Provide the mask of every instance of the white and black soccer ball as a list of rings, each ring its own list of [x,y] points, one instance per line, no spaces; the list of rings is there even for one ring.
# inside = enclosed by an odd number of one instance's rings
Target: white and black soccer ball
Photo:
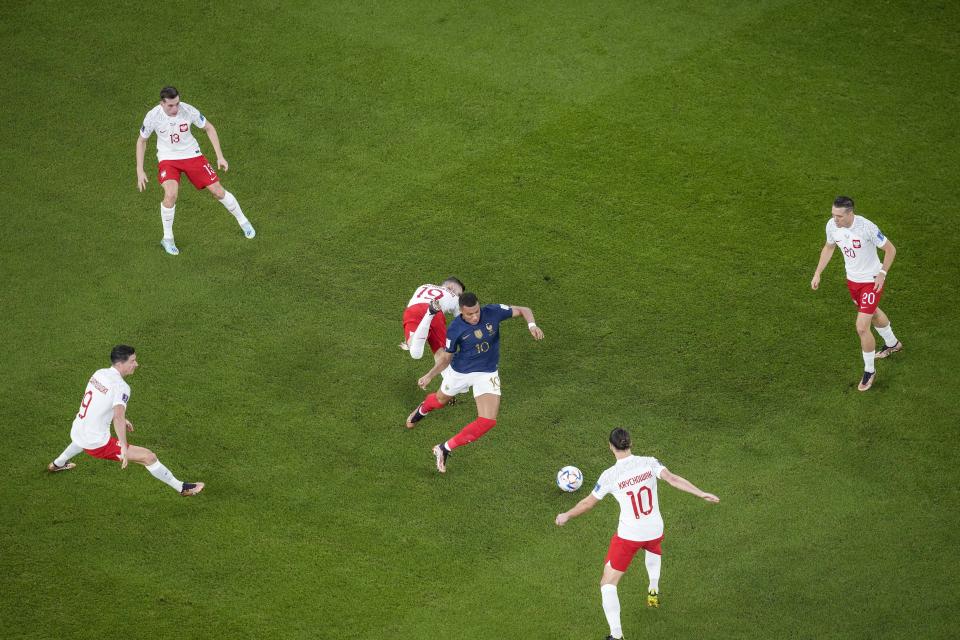
[[[557,474],[556,482],[558,487],[565,492],[575,492],[583,485],[583,474],[577,467],[568,465],[563,467]]]

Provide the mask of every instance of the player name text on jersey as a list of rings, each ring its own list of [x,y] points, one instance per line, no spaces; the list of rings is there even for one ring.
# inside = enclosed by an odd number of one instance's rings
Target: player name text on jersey
[[[642,474],[620,482],[618,484],[618,489],[623,489],[629,486],[641,483],[646,480],[652,478],[652,472],[648,470]]]

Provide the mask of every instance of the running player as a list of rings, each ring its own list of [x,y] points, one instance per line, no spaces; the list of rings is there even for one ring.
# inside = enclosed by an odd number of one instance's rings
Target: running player
[[[223,155],[216,129],[196,108],[180,101],[179,94],[176,88],[167,86],[160,91],[161,103],[146,114],[136,145],[136,164],[138,189],[144,192],[148,179],[143,167],[147,141],[153,132],[157,133],[158,179],[164,191],[164,195],[160,210],[163,229],[162,245],[167,254],[178,255],[179,251],[174,242],[173,225],[181,171],[186,174],[191,183],[199,190],[205,188],[235,217],[246,238],[255,238],[255,230],[244,214],[234,195],[223,188],[215,171],[201,152],[198,143],[190,129],[192,124],[206,131],[217,157],[217,168],[227,172],[229,165]]]
[[[452,321],[448,329],[445,350],[441,352],[434,367],[417,381],[424,390],[437,374],[441,373],[443,381],[439,390],[431,394],[407,417],[406,426],[411,428],[431,411],[443,407],[455,396],[472,388],[477,407],[478,417],[445,443],[436,445],[433,450],[438,471],[444,473],[450,452],[479,438],[495,426],[499,408],[501,392],[498,370],[501,322],[520,315],[527,321],[529,330],[535,340],[543,340],[544,334],[536,324],[532,311],[526,307],[492,304],[481,307],[476,294],[468,292],[458,297],[461,315]]]
[[[894,335],[889,318],[878,306],[887,275],[896,255],[896,249],[873,222],[855,213],[853,199],[840,195],[833,203],[831,219],[826,223],[826,239],[811,284],[813,290],[818,290],[822,272],[830,261],[837,245],[841,247],[844,255],[847,278],[847,286],[854,303],[857,307],[856,330],[860,338],[864,368],[858,391],[867,391],[876,379],[875,358],[885,358],[901,350],[903,346]],[[871,323],[884,340],[885,346],[879,352],[875,352],[876,342],[871,330]],[[883,250],[884,258],[882,266],[877,254],[877,248]]]
[[[458,298],[464,291],[465,287],[458,278],[452,276],[445,279],[440,285],[425,284],[417,288],[408,303],[403,315],[403,325],[405,340],[400,346],[403,350],[408,350],[412,358],[418,359],[422,357],[425,344],[429,344],[436,360],[439,351],[444,347],[446,339],[446,321],[445,314],[460,315]]]
[[[122,470],[132,461],[143,465],[154,477],[168,485],[184,496],[192,496],[203,490],[205,483],[187,483],[177,480],[152,451],[142,447],[127,444],[127,431],[133,431],[133,424],[126,419],[125,412],[130,396],[130,388],[124,378],[132,374],[139,365],[133,347],[118,344],[111,352],[112,367],[98,370],[90,377],[71,431],[71,444],[47,467],[49,472],[59,472],[73,469],[76,465],[68,460],[81,452],[85,452],[92,457],[120,461]],[[110,437],[110,425],[112,419],[116,437]]]
[[[591,493],[568,511],[557,515],[555,523],[561,527],[571,519],[587,512],[608,494],[612,494],[620,504],[619,528],[611,539],[603,570],[600,589],[603,609],[610,628],[608,640],[623,638],[620,616],[620,604],[617,592],[617,584],[626,571],[636,553],[642,548],[645,552],[645,563],[649,579],[647,606],[660,607],[659,582],[661,570],[661,545],[664,529],[657,496],[657,479],[661,479],[676,488],[713,503],[720,502],[717,496],[702,491],[685,479],[672,473],[655,458],[634,456],[631,451],[631,436],[626,430],[617,427],[609,435],[609,447],[617,461],[614,466],[603,472]]]

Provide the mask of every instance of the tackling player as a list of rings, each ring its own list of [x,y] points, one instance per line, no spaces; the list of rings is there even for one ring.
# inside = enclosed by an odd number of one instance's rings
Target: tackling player
[[[856,330],[860,338],[864,368],[864,372],[858,387],[859,392],[868,390],[875,381],[875,358],[885,358],[901,350],[903,346],[894,335],[889,318],[878,306],[887,275],[896,255],[896,249],[873,222],[854,213],[854,200],[845,196],[835,198],[831,212],[832,216],[826,225],[826,239],[811,284],[812,290],[817,290],[820,284],[821,274],[831,259],[835,249],[839,244],[844,254],[847,279],[847,286],[854,303],[857,307]],[[871,323],[884,340],[885,346],[875,353],[876,342],[871,330]],[[884,258],[882,266],[877,254],[877,247],[884,251]]]
[[[608,640],[623,638],[620,616],[620,604],[617,592],[617,584],[626,571],[636,553],[641,549],[645,550],[645,563],[649,579],[647,604],[651,607],[659,607],[659,581],[661,570],[661,545],[664,527],[657,496],[657,479],[661,479],[676,488],[713,503],[720,502],[717,496],[702,491],[685,479],[672,473],[655,458],[634,456],[631,451],[631,436],[625,429],[616,428],[609,435],[609,448],[617,460],[614,466],[604,471],[590,494],[568,511],[557,515],[555,523],[561,527],[571,519],[587,512],[608,494],[613,494],[620,506],[620,516],[617,532],[611,539],[603,570],[600,589],[603,609],[610,628]]]
[[[147,141],[152,133],[157,132],[158,179],[164,192],[160,210],[164,236],[161,243],[166,252],[171,255],[178,255],[179,251],[174,243],[173,226],[181,172],[186,174],[191,183],[199,190],[206,188],[236,219],[246,238],[253,238],[256,234],[252,225],[243,213],[234,195],[223,188],[215,171],[201,152],[198,143],[190,129],[192,124],[206,131],[217,157],[217,168],[227,172],[229,165],[223,155],[216,130],[200,111],[188,104],[180,102],[179,94],[176,88],[167,86],[160,91],[161,103],[146,114],[136,144],[136,164],[138,189],[144,192],[148,179],[143,167]]]
[[[501,394],[498,370],[501,322],[520,315],[527,321],[529,330],[534,339],[541,340],[545,336],[536,324],[532,311],[526,307],[492,304],[481,307],[475,294],[468,292],[459,296],[460,316],[452,321],[447,331],[446,348],[439,355],[434,367],[417,381],[423,390],[437,374],[441,373],[443,381],[439,390],[431,394],[407,417],[406,428],[413,428],[415,424],[433,410],[443,407],[455,396],[472,388],[478,411],[477,419],[464,427],[460,432],[446,442],[432,447],[438,472],[445,473],[447,459],[451,451],[477,439],[495,426]]]
[[[458,298],[466,288],[458,278],[452,276],[445,279],[440,286],[425,284],[417,288],[408,303],[403,315],[403,326],[405,341],[399,347],[409,351],[411,357],[418,360],[422,357],[425,344],[429,343],[436,360],[438,353],[445,345],[447,328],[445,314],[460,315]]]
[[[82,399],[79,411],[74,419],[71,434],[72,443],[46,468],[51,472],[67,471],[76,467],[69,459],[84,451],[92,457],[119,461],[123,470],[131,461],[141,464],[156,478],[173,488],[183,496],[192,496],[203,490],[205,483],[187,483],[177,480],[153,452],[145,448],[127,444],[127,431],[133,431],[133,425],[126,418],[125,413],[131,389],[124,379],[139,367],[134,347],[119,345],[112,349],[111,356],[112,367],[98,370],[91,376]],[[110,437],[110,425],[112,419],[116,437]]]

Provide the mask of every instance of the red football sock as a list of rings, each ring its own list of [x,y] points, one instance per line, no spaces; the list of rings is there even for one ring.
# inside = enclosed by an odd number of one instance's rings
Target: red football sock
[[[420,408],[420,412],[424,415],[436,409],[442,408],[444,405],[438,401],[435,393],[430,393],[424,400]]]
[[[446,444],[447,449],[451,451],[456,448],[475,441],[495,426],[496,420],[486,418],[478,417],[475,421],[465,426],[459,433],[449,440]]]

